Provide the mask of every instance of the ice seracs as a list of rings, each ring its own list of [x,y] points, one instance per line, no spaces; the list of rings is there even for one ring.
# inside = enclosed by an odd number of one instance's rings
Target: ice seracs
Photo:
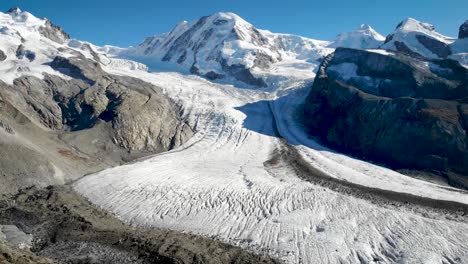
[[[334,41],[328,47],[334,48],[341,47],[361,49],[375,49],[379,47],[384,42],[385,38],[370,26],[366,24],[362,24],[359,28],[353,31],[344,33],[338,35]]]

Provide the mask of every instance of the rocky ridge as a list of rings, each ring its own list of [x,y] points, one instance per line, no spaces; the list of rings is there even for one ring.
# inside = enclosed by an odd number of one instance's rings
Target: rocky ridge
[[[338,48],[334,53],[325,59],[304,106],[305,120],[311,134],[318,136],[325,142],[336,149],[382,163],[395,168],[407,168],[435,171],[444,175],[455,185],[467,186],[465,177],[458,177],[468,174],[467,121],[468,70],[454,60],[440,60],[420,59],[400,53],[382,53],[342,48]]]

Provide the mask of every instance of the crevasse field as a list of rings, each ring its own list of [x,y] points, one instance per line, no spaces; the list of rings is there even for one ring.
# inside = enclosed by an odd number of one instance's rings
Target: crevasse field
[[[269,89],[251,88],[236,82],[229,84],[214,83],[197,76],[169,71],[150,73],[145,65],[122,59],[100,57],[104,70],[113,74],[136,77],[160,87],[178,106],[183,116],[197,132],[193,138],[177,149],[83,177],[74,183],[74,188],[93,203],[111,212],[125,222],[139,226],[165,228],[212,237],[263,254],[268,254],[290,263],[468,263],[468,226],[462,216],[419,204],[468,204],[468,193],[463,191],[418,180],[381,167],[340,154],[321,146],[306,136],[296,112],[304,101],[314,77],[312,73],[319,63],[292,53],[283,54],[283,61],[274,64],[268,72],[260,72],[269,83]],[[83,42],[72,40],[62,45],[40,37],[36,29],[46,22],[26,13],[13,19],[10,15],[0,14],[0,22],[6,26],[1,29],[5,41],[0,42],[0,46],[9,56],[0,66],[0,79],[9,84],[16,78],[23,75],[31,75],[41,78],[44,72],[68,78],[46,65],[56,56],[71,57],[72,53],[63,52],[58,48],[66,46],[89,59],[94,58],[89,50],[83,49]],[[321,46],[323,42],[306,41],[302,38],[283,35],[293,47],[304,42],[307,51],[317,57],[331,51]],[[22,42],[18,32],[28,40],[27,45],[37,56],[33,62],[15,59],[15,50]],[[336,68],[343,76],[354,75],[353,67]],[[91,49],[104,53],[110,50],[90,45]],[[323,54],[314,50],[322,47]]]
[[[404,176],[390,170],[336,153],[321,146],[305,136],[295,117],[297,106],[302,102],[310,85],[310,79],[296,77],[293,81],[281,82],[273,89],[261,91],[228,85],[215,84],[195,76],[176,73],[150,73],[125,67],[120,59],[110,62],[106,70],[115,74],[135,76],[164,88],[165,93],[179,105],[183,114],[197,131],[196,136],[180,148],[130,164],[87,176],[75,183],[74,188],[99,206],[112,212],[125,222],[140,226],[167,228],[209,236],[258,252],[272,255],[289,263],[386,262],[415,263],[462,263],[468,261],[468,225],[429,209],[418,210],[396,203],[384,205],[376,200],[359,198],[339,190],[340,181],[394,192],[397,197],[401,192],[432,199],[468,203],[467,193]],[[279,155],[286,149],[292,149],[302,159],[328,176],[339,180],[332,183],[336,188],[329,188],[301,179],[302,172],[292,165],[292,161]]]

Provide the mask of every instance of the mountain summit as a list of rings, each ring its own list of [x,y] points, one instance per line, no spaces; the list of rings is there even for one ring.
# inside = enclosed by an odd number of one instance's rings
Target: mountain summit
[[[464,38],[468,38],[468,20],[467,20],[460,26],[459,30],[459,33],[458,38],[460,39]]]
[[[428,23],[425,23],[412,18],[408,18],[399,23],[393,33],[388,35],[382,48],[392,50],[403,52],[416,56],[422,56],[428,58],[447,58],[451,53],[449,46],[453,41],[452,39],[437,32],[434,26]]]
[[[385,38],[370,26],[366,24],[362,24],[359,28],[353,31],[340,34],[336,37],[333,43],[329,46],[334,48],[338,47],[342,47],[362,49],[374,49],[379,47],[384,42]]]
[[[118,55],[150,63],[167,62],[188,70],[192,73],[200,74],[211,79],[230,77],[248,84],[258,86],[267,86],[260,73],[267,70],[274,64],[286,60],[306,59],[311,60],[316,60],[333,51],[325,47],[327,42],[308,39],[297,36],[285,34],[275,34],[268,31],[258,29],[234,13],[226,13],[222,12],[203,17],[191,23],[184,21],[176,25],[172,31],[168,33],[147,38],[142,44],[118,52]],[[311,64],[309,74],[318,63]]]

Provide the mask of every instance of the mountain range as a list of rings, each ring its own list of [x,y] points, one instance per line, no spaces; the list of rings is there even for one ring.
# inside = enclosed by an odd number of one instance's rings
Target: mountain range
[[[357,30],[340,34],[332,41],[315,40],[293,35],[273,33],[265,30],[260,30],[233,13],[218,13],[189,23],[185,21],[181,22],[169,33],[149,37],[137,46],[123,49],[113,49],[110,54],[124,57],[152,64],[163,62],[168,62],[192,73],[199,74],[211,79],[230,77],[255,86],[267,86],[264,75],[277,66],[287,73],[290,63],[299,63],[307,65],[309,72],[315,68],[325,56],[331,53],[334,48],[340,47],[360,49],[380,49],[397,51],[419,55],[429,58],[452,58],[466,65],[467,52],[466,42],[463,38],[457,39],[451,38],[438,33],[433,25],[408,18],[401,22],[392,33],[385,38],[368,25],[361,25]],[[460,30],[463,37],[463,25]]]
[[[410,18],[403,20],[386,38],[365,24],[330,41],[260,30],[234,13],[217,13],[191,22],[181,21],[170,32],[146,38],[142,43],[132,47],[98,46],[86,41],[72,39],[66,31],[45,18],[39,18],[18,8],[12,8],[0,17],[0,263],[417,263],[467,263],[468,180],[468,21],[461,25],[457,38],[439,34],[433,25]]]

